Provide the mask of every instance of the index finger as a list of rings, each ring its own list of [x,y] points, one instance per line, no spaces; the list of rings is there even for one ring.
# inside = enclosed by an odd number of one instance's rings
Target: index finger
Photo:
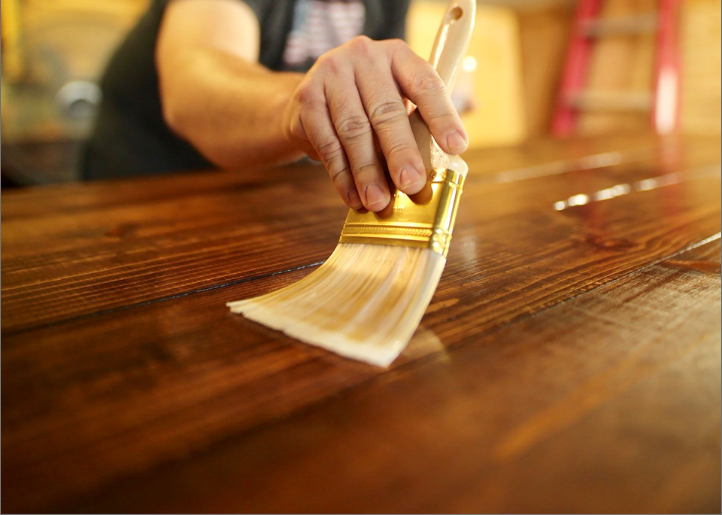
[[[419,112],[442,150],[450,154],[460,154],[468,148],[468,138],[461,119],[452,102],[444,82],[429,63],[414,53],[406,44],[396,46],[392,56],[391,69],[398,84],[404,94],[417,105]]]
[[[400,190],[408,194],[415,194],[423,188],[426,182],[426,170],[409,122],[408,112],[387,63],[382,64],[374,60],[369,60],[360,65],[356,72],[356,82],[365,109],[386,160],[391,178]]]

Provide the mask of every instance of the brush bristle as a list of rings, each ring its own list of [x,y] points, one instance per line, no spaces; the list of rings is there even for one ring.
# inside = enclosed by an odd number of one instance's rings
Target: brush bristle
[[[388,366],[404,349],[417,327],[435,291],[446,261],[443,256],[428,249],[398,246],[340,243],[326,262],[311,274],[294,284],[263,296],[227,304],[232,311],[303,341],[329,350],[344,356],[381,366]]]

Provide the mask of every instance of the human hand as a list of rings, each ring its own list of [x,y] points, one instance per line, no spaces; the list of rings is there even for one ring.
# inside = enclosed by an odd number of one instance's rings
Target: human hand
[[[469,146],[466,132],[448,94],[444,83],[430,64],[416,54],[401,40],[374,41],[364,36],[359,36],[321,56],[297,88],[286,107],[283,119],[284,132],[287,139],[312,158],[323,162],[336,190],[347,205],[355,209],[365,208],[375,212],[383,210],[392,198],[385,172],[387,167],[391,179],[398,189],[410,195],[422,190],[426,182],[426,171],[410,125],[404,98],[414,103],[441,149],[450,154],[460,154]]]

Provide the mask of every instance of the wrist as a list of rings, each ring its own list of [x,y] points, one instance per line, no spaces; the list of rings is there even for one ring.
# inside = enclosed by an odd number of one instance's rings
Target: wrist
[[[298,86],[304,78],[304,74],[300,73],[291,73],[277,72],[276,74],[280,84],[282,85],[278,93],[270,103],[272,125],[275,138],[279,143],[279,147],[284,149],[283,155],[287,153],[294,156],[292,159],[300,159],[304,154],[295,143],[290,132],[290,113],[291,101],[293,94]]]

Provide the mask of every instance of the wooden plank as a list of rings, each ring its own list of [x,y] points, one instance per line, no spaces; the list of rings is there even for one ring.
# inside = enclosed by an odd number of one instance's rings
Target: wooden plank
[[[340,233],[345,208],[335,196],[324,171],[312,166],[246,174],[216,174],[112,183],[82,187],[63,187],[3,196],[2,258],[3,334],[73,318],[216,287],[319,262],[330,254]],[[486,158],[486,152],[470,152],[468,159],[475,173],[469,178],[457,228],[457,242],[465,230],[473,239],[480,224],[497,231],[499,239],[525,226],[511,246],[527,247],[540,229],[533,225],[543,219],[549,224],[548,233],[562,240],[561,245],[578,246],[568,234],[584,239],[592,229],[584,218],[573,219],[550,212],[549,205],[587,189],[594,191],[678,171],[688,180],[695,199],[680,208],[678,222],[692,229],[661,235],[643,224],[659,226],[657,218],[641,212],[638,230],[664,239],[650,248],[643,233],[634,244],[643,247],[629,267],[662,257],[719,230],[716,209],[718,195],[715,172],[700,178],[698,166],[720,163],[717,142],[681,142],[684,153],[671,162],[662,152],[670,143],[642,138],[635,147],[628,142],[622,151],[601,150],[605,146],[579,141],[503,150]],[[631,222],[618,212],[608,222],[610,232]],[[659,208],[659,197],[640,192],[639,198],[646,198],[652,210]],[[686,198],[686,186],[672,186],[672,198]],[[554,159],[559,147],[566,147],[565,160]],[[579,213],[598,213],[597,208],[588,207]],[[46,205],[45,211],[24,207]],[[676,228],[674,215],[667,217]]]
[[[214,195],[234,188],[257,189],[280,183],[293,183],[296,177],[305,183],[317,175],[322,181],[326,173],[322,168],[296,165],[274,169],[254,169],[225,172],[201,172],[119,180],[99,181],[79,184],[34,188],[30,190],[2,192],[2,221],[13,221],[20,219],[50,217],[58,213],[69,214],[123,205],[130,205],[203,195]],[[472,165],[470,178],[493,176],[520,168],[566,163],[573,168],[593,168],[654,158],[667,151],[671,144],[684,147],[686,158],[696,162],[719,161],[720,150],[716,139],[705,137],[661,139],[648,133],[609,135],[592,139],[533,139],[519,145],[480,149],[470,149],[463,157]],[[594,160],[605,156],[609,162],[594,164]]]
[[[709,508],[716,485],[712,452],[719,427],[719,360],[719,244],[719,239],[566,302],[511,326],[482,324],[462,334],[456,331],[458,303],[435,299],[430,312],[447,312],[446,320],[430,320],[388,374],[302,345],[225,312],[221,302],[242,292],[255,295],[298,278],[302,271],[108,315],[27,332],[4,341],[2,368],[4,507],[5,511],[560,511],[695,511]],[[649,485],[666,478],[671,492],[654,502]],[[302,409],[347,391],[309,416]],[[588,478],[570,492],[566,486],[577,474]],[[617,462],[608,458],[618,452],[629,454]],[[296,411],[300,416],[270,426]],[[645,446],[649,430],[658,436]],[[689,470],[700,483],[690,486]],[[377,377],[369,386],[348,390]],[[626,496],[608,494],[616,488]]]
[[[61,506],[67,511],[324,512],[718,512],[720,505],[720,247],[718,238],[707,245],[646,268],[520,322],[485,335],[470,335],[457,345],[437,353],[419,365],[399,367],[317,407],[257,431],[231,437],[181,461],[167,462]]]
[[[131,180],[123,179],[114,179],[73,184],[48,186],[19,191],[3,192],[3,201],[2,212],[3,218],[12,221],[31,218],[42,218],[59,213],[67,214],[118,206],[139,204],[204,195],[214,195],[233,188],[246,188],[255,189],[286,181],[296,173],[305,174],[308,167],[300,165],[273,169],[254,169],[222,172],[216,171],[185,173],[145,177],[136,177]]]
[[[319,171],[306,169],[299,180],[287,182],[224,184],[223,188],[208,194],[192,194],[193,183],[202,183],[203,177],[186,182],[184,192],[168,198],[147,198],[140,201],[44,216],[3,221],[3,297],[6,302],[3,323],[3,331],[45,323],[239,281],[319,261],[333,249],[342,225],[345,209],[333,195],[329,181],[311,177]],[[112,196],[112,185],[106,185],[103,196]],[[302,188],[302,179],[307,179],[312,188]]]
[[[125,297],[107,312],[81,318],[73,306],[52,319],[42,311],[52,305],[30,294],[37,283],[43,288],[33,293],[57,292],[60,298],[80,302],[77,279],[57,261],[24,268],[16,251],[13,274],[24,275],[9,303],[3,290],[4,324],[9,310],[28,326],[11,321],[14,332],[4,332],[2,370],[3,460],[6,511],[47,510],[82,502],[86,495],[130,477],[211,450],[224,441],[264,427],[372,379],[398,377],[300,344],[228,313],[223,303],[277,288],[309,272],[308,268],[200,292],[191,280],[169,291],[165,285],[185,280],[180,268],[173,275],[155,272],[163,280],[148,287],[146,295],[176,291],[162,302],[132,305]],[[456,354],[469,347],[480,353],[468,363],[465,374],[499,374],[498,370],[486,368],[486,348],[504,350],[495,333],[597,287],[619,281],[641,267],[669,256],[720,231],[719,167],[688,168],[690,160],[670,167],[668,161],[646,159],[596,168],[587,160],[588,169],[542,166],[469,177],[446,272],[414,342],[392,370],[413,370],[427,362],[457,361]],[[220,191],[192,209],[182,193],[174,210],[179,219],[201,216],[206,205],[217,218],[226,211],[238,220],[263,221],[280,231],[278,249],[288,249],[295,216],[278,184],[268,186],[276,215],[261,209],[250,194]],[[594,201],[595,193],[624,184],[631,189],[620,196],[555,210],[555,202],[584,194]],[[249,271],[248,257],[238,252],[235,262],[203,264],[220,278],[234,267]],[[106,287],[108,267],[95,270],[89,265],[86,278],[94,282],[82,294]],[[637,342],[621,341],[597,362],[600,367]],[[51,291],[40,270],[66,278],[66,283]],[[279,260],[259,252],[257,260],[267,270],[278,272]],[[89,259],[100,259],[109,246],[98,240],[87,250]],[[509,373],[527,374],[533,362],[511,362]],[[71,216],[81,224],[92,223],[81,210]],[[198,254],[189,255],[186,273],[199,263]],[[144,280],[133,277],[125,292],[142,286]],[[155,250],[160,258],[173,253],[173,245]],[[334,240],[321,234],[316,244],[333,246]],[[210,229],[202,227],[191,233],[198,239]],[[705,289],[699,303],[708,305],[710,292]],[[254,507],[262,498],[249,496],[247,506]],[[565,324],[555,324],[553,333],[564,334]],[[158,203],[167,203],[168,221],[172,213],[172,198]],[[163,227],[172,244],[173,226]],[[319,230],[328,219],[309,224]],[[56,324],[29,328],[49,319]],[[142,202],[145,217],[154,211]],[[694,163],[709,163],[709,153],[703,157]],[[20,306],[32,313],[23,320]],[[559,396],[567,384],[555,384]],[[92,310],[104,306],[95,299]],[[691,145],[685,159],[695,155]],[[113,297],[101,291],[100,299]]]

